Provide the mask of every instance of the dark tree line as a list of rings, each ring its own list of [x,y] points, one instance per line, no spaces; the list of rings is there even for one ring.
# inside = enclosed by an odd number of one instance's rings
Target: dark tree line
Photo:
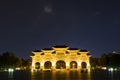
[[[22,69],[30,69],[31,64],[31,60],[29,59],[26,60],[22,58],[20,58],[16,56],[12,53],[8,52],[6,52],[0,55],[0,69],[16,68],[18,67]],[[107,54],[102,54],[100,58],[91,57],[90,60],[91,67],[97,68],[98,67],[115,67],[119,68],[120,66],[120,54],[115,52]]]
[[[6,52],[0,55],[0,69],[4,69],[13,68],[18,68],[18,67],[22,69],[29,69],[31,64],[31,62],[28,58],[27,60],[20,58],[16,56],[12,53],[8,52]]]
[[[120,54],[115,52],[107,54],[102,54],[100,58],[97,58],[91,57],[90,62],[91,66],[95,68],[100,67],[112,67],[119,68],[120,66]]]

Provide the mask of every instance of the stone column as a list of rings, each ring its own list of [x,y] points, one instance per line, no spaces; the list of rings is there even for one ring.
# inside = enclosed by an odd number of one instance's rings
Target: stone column
[[[52,71],[55,71],[56,70],[56,66],[55,63],[57,62],[53,61],[52,62],[52,68],[51,66]]]
[[[56,70],[56,66],[52,66],[51,70],[52,68],[52,71],[54,71]]]
[[[90,71],[90,66],[91,68],[89,61],[87,61],[87,70]]]
[[[81,70],[81,66],[78,66],[77,69],[80,70]]]
[[[70,66],[66,66],[66,69],[69,70],[70,70]]]
[[[41,62],[40,69],[41,70],[43,71],[44,69],[44,62]]]
[[[43,71],[44,70],[44,66],[40,66],[40,70]]]
[[[34,71],[35,70],[35,66],[31,66],[31,71]]]

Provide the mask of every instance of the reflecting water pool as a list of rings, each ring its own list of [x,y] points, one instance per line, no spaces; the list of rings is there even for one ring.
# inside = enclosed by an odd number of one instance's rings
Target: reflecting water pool
[[[39,71],[37,72],[25,71],[21,71],[5,72],[0,72],[0,80],[120,80],[120,71],[116,71],[112,72],[101,70],[95,70],[90,72],[84,73],[79,72],[81,71],[62,71],[46,72],[39,72]]]

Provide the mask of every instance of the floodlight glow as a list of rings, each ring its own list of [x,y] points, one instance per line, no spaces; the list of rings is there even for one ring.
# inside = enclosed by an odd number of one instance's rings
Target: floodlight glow
[[[112,68],[110,68],[107,70],[112,72],[114,69]]]
[[[113,69],[116,71],[117,71],[117,68]]]
[[[8,69],[9,72],[13,72],[15,70],[11,68]]]

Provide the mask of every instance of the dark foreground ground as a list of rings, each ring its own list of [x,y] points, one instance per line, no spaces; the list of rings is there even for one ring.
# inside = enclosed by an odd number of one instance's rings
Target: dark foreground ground
[[[80,71],[62,71],[46,72],[41,72],[37,71],[39,72],[24,71],[19,71],[9,72],[1,71],[0,74],[0,80],[120,80],[120,71],[108,72],[110,71],[100,70],[93,70],[93,71],[85,73],[81,73]]]

